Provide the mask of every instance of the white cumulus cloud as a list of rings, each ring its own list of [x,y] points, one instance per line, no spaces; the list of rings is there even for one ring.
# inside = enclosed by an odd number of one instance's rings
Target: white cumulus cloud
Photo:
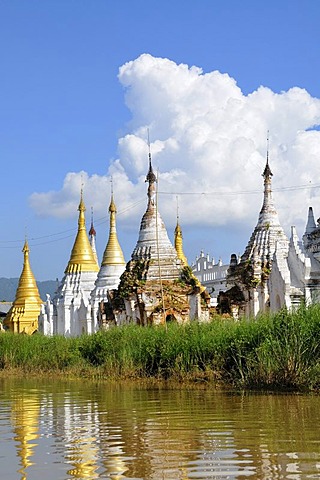
[[[261,176],[266,161],[267,131],[270,130],[269,157],[273,177],[274,197],[280,220],[288,233],[291,223],[303,229],[309,204],[313,205],[320,216],[320,189],[312,187],[318,184],[318,167],[320,156],[320,132],[312,128],[320,124],[320,100],[312,97],[303,89],[294,86],[287,91],[276,93],[263,86],[245,96],[234,79],[217,71],[203,73],[201,69],[145,54],[119,68],[119,80],[124,87],[126,104],[131,111],[132,119],[127,127],[128,133],[118,140],[118,159],[111,161],[106,176],[89,175],[84,172],[67,173],[61,191],[34,193],[29,200],[36,213],[63,217],[74,214],[79,200],[80,185],[83,181],[86,203],[93,206],[98,215],[106,212],[110,193],[110,177],[113,176],[116,201],[124,223],[130,226],[137,225],[142,212],[130,207],[146,199],[145,175],[147,170],[148,151],[147,140],[149,131],[154,169],[159,171],[159,209],[167,225],[175,224],[175,196],[179,196],[180,219],[183,226],[232,227],[254,228],[262,202],[263,180]],[[305,187],[287,191],[283,189],[292,186]]]

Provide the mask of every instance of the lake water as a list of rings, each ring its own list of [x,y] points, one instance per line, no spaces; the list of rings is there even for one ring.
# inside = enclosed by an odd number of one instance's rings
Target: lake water
[[[168,479],[172,480],[203,479],[295,479],[320,478],[320,396],[308,395],[246,393],[184,388],[178,389],[150,388],[110,384],[95,384],[84,380],[72,382],[35,380],[0,379],[0,478],[6,480],[137,479]]]

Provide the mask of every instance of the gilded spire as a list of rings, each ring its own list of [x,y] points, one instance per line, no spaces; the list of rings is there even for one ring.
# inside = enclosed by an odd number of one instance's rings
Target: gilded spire
[[[81,189],[81,194],[80,201],[78,209],[79,213],[78,226],[78,231],[71,254],[69,262],[64,273],[85,272],[96,272],[100,269],[94,257],[94,254],[86,231],[85,220],[85,206],[83,200],[83,193]]]
[[[179,216],[178,197],[177,200],[177,223],[175,229],[175,247],[178,257],[181,261],[184,266],[188,265],[187,259],[183,251],[183,240],[182,231],[179,222]]]
[[[35,278],[31,269],[29,258],[29,246],[26,238],[22,251],[24,255],[24,263],[22,272],[19,281],[18,288],[16,293],[16,297],[14,302],[15,306],[24,305],[26,299],[31,300],[36,304],[40,306],[42,302],[39,293]]]
[[[117,213],[116,207],[113,196],[113,190],[111,193],[111,199],[109,207],[110,220],[110,224],[109,237],[107,245],[105,249],[101,266],[112,265],[125,265],[125,262],[122,250],[119,243],[117,236],[116,225],[116,211]]]
[[[42,302],[39,293],[35,278],[30,266],[29,255],[29,248],[27,239],[26,239],[23,247],[24,261],[22,272],[19,281],[15,299],[11,308],[4,320],[4,326],[17,333],[21,333],[23,331],[26,333],[32,333],[38,329],[38,317],[40,313],[40,307]]]

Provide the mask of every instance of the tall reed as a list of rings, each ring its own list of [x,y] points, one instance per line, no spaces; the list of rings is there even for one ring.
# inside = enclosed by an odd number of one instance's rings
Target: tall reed
[[[79,376],[127,378],[146,378],[206,381],[251,388],[263,388],[320,389],[320,306],[316,305],[308,308],[302,307],[292,313],[282,311],[274,315],[265,315],[253,320],[234,321],[217,317],[207,324],[192,322],[186,325],[168,324],[167,329],[160,327],[142,327],[130,325],[75,338],[66,338],[59,336],[45,337],[38,334],[31,337],[6,333],[0,334],[0,369],[4,372],[10,372],[13,368],[24,373],[49,373]]]

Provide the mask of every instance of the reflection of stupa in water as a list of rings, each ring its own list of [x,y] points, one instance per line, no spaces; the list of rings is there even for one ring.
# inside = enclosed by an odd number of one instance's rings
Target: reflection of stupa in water
[[[96,416],[96,412],[89,412],[79,418],[77,414],[72,414],[68,419],[68,430],[65,435],[66,439],[65,454],[65,458],[68,463],[72,464],[72,468],[67,472],[72,478],[93,480],[99,478],[109,478],[113,480],[120,480],[126,478],[123,474],[128,470],[124,459],[124,455],[119,440],[115,441],[111,432],[100,438],[100,433],[97,429],[97,425],[100,423]],[[101,473],[101,463],[104,467]],[[119,427],[116,427],[117,432]]]
[[[113,480],[120,480],[128,478],[125,474],[128,470],[121,447],[110,447],[110,453],[107,459],[103,462],[105,469],[104,474],[109,478]]]
[[[30,394],[26,395],[22,393],[12,404],[12,421],[14,425],[14,429],[15,435],[14,439],[17,444],[17,455],[20,459],[20,463],[21,467],[18,472],[21,476],[21,480],[27,480],[27,468],[35,464],[30,460],[34,455],[34,450],[37,445],[34,441],[39,438],[39,423],[40,405],[39,398],[35,395]]]
[[[73,478],[89,479],[92,480],[99,478],[97,460],[99,455],[98,452],[97,439],[93,436],[90,435],[91,431],[85,432],[86,428],[83,426],[81,436],[75,432],[74,438],[70,440],[66,446],[67,454],[66,458],[67,462],[73,465],[73,468],[69,469],[67,473]]]
[[[92,480],[99,478],[99,474],[97,472],[98,467],[96,463],[97,451],[97,447],[93,447],[90,443],[91,438],[84,438],[80,440],[75,440],[72,447],[74,451],[74,456],[72,460],[73,466],[74,467],[66,472],[73,478],[89,479]]]
[[[63,429],[59,431],[59,438],[63,438],[63,449],[61,451],[67,464],[70,464],[70,468],[67,472],[70,478],[94,480],[100,478],[109,478],[113,480],[120,480],[124,478],[123,473],[128,470],[124,459],[124,455],[122,451],[122,442],[114,439],[113,429],[119,432],[120,427],[116,426],[110,428],[109,421],[104,430],[101,436],[101,420],[98,406],[95,402],[74,403],[72,397],[65,397],[64,411],[63,415],[64,419]]]
[[[63,431],[60,431],[59,436],[63,438],[64,447],[62,452],[66,463],[72,466],[67,472],[71,478],[95,480],[100,476],[97,472],[99,467],[97,462],[99,457],[98,434],[98,429],[97,425],[98,421],[96,407],[96,403],[91,403],[79,404],[73,400],[73,398],[66,395],[64,399],[64,411],[63,416],[64,420]]]

